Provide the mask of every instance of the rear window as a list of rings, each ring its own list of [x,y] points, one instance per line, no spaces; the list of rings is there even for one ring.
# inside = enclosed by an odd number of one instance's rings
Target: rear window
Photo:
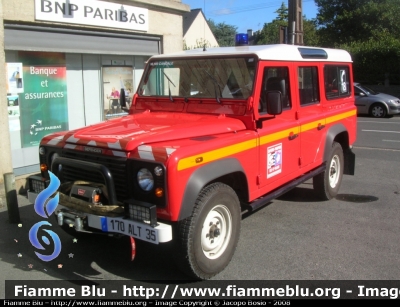
[[[327,99],[336,99],[348,96],[350,96],[351,91],[349,81],[349,66],[328,65],[324,67],[325,94]]]

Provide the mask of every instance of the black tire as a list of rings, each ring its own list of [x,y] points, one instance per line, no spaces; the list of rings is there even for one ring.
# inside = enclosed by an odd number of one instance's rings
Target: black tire
[[[317,175],[313,179],[313,187],[316,194],[321,200],[327,200],[331,199],[336,196],[339,190],[341,183],[343,175],[344,161],[343,150],[340,144],[336,142],[333,142],[331,151],[327,162],[325,171]]]
[[[226,185],[221,183],[213,183],[202,190],[197,199],[191,216],[179,222],[177,228],[178,242],[178,254],[175,259],[179,268],[187,275],[196,279],[208,279],[219,273],[228,265],[232,258],[240,235],[241,213],[239,200],[233,189]]]
[[[386,108],[383,104],[379,103],[376,103],[372,105],[370,109],[370,114],[372,117],[379,118],[383,118],[387,116],[387,112]]]

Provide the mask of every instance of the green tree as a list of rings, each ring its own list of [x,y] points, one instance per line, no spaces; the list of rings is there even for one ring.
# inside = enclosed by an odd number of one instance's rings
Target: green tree
[[[288,21],[288,7],[284,4],[286,3],[282,2],[281,7],[274,12],[278,14],[277,18],[274,20],[287,21]]]
[[[208,23],[210,28],[214,35],[220,47],[230,46],[234,46],[235,44],[235,37],[237,29],[237,27],[232,25],[229,25],[224,22],[216,24],[212,19],[208,19]]]
[[[287,26],[287,21],[279,20],[276,19],[269,23],[265,23],[263,27],[260,31],[256,31],[254,34],[255,38],[254,43],[258,45],[272,44],[276,44],[280,43],[279,38],[280,25],[281,26]]]
[[[322,45],[328,47],[340,46],[342,44],[348,44],[355,41],[364,41],[373,38],[379,39],[380,35],[385,31],[389,33],[394,37],[400,37],[400,24],[398,16],[400,16],[400,9],[399,0],[314,0],[318,8],[317,21],[319,38]]]
[[[288,8],[283,1],[279,9],[275,11],[277,17],[273,21],[269,23],[265,23],[261,31],[255,31],[255,44],[275,44],[280,43],[280,39],[279,35],[281,26],[286,27],[288,26]],[[318,46],[319,42],[318,35],[316,29],[316,20],[309,20],[303,15],[303,35],[304,45],[311,46]]]
[[[268,23],[264,23],[262,30],[254,32],[254,37],[255,35],[254,43],[258,45],[271,44],[275,44],[280,43],[279,31],[281,26],[287,27],[288,23],[288,8],[283,1],[281,5],[274,13],[278,15],[272,22]]]
[[[303,16],[303,41],[305,46],[320,46],[320,41],[319,36],[317,32],[316,19],[308,19],[307,20],[305,16]]]
[[[364,83],[371,84],[384,83],[385,78],[389,78],[391,84],[400,84],[400,39],[394,38],[389,32],[384,31],[381,35],[379,40],[371,37],[369,40],[352,42],[339,47],[346,50],[351,54],[353,62],[354,80]]]

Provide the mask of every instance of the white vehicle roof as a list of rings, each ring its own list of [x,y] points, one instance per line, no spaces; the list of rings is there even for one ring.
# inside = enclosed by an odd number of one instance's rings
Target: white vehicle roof
[[[351,56],[347,51],[339,49],[322,48],[282,44],[274,44],[272,45],[255,45],[230,47],[208,48],[207,47],[205,52],[202,48],[178,52],[176,53],[166,54],[153,56],[152,59],[160,59],[173,58],[192,56],[228,56],[233,54],[240,55],[247,55],[256,54],[260,60],[293,61],[312,61],[335,62],[352,62]]]

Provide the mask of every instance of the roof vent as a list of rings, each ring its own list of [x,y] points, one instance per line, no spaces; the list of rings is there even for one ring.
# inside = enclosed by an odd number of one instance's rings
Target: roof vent
[[[328,59],[328,55],[325,50],[321,49],[302,48],[300,48],[302,47],[298,48],[299,52],[303,59]]]

